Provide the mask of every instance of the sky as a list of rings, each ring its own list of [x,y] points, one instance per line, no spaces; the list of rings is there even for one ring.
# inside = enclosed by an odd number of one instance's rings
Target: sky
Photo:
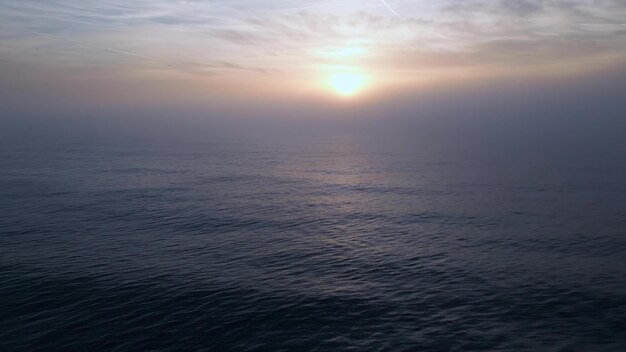
[[[391,104],[402,104],[404,110],[411,109],[411,103],[430,98],[443,106],[485,90],[483,101],[502,90],[517,86],[526,91],[560,82],[556,90],[576,84],[585,86],[605,76],[610,80],[614,72],[621,74],[626,63],[626,2],[622,0],[411,0],[330,0],[308,1],[278,0],[138,0],[134,1],[118,0],[0,0],[0,103],[5,106],[5,116],[47,111],[81,111],[149,109],[165,108],[200,115],[262,112],[266,114],[298,115],[298,111],[314,109],[317,115],[367,107],[371,111],[385,110]]]

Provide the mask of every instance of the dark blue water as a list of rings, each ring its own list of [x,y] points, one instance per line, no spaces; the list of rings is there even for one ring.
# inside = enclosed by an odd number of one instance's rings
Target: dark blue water
[[[386,149],[356,138],[332,138],[304,141],[275,139],[224,142],[204,141],[52,141],[3,145],[0,156],[0,351],[626,351],[626,171],[620,160],[566,152],[563,157],[542,152],[541,148],[499,154],[494,147],[444,149],[418,143]]]

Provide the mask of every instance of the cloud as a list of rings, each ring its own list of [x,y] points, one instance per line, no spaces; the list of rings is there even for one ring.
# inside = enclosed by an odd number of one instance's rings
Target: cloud
[[[25,0],[0,3],[0,52],[6,60],[26,61],[47,66],[58,61],[77,68],[98,65],[118,72],[141,71],[154,66],[183,74],[226,75],[238,71],[263,73],[280,71],[293,72],[310,70],[320,63],[333,64],[331,59],[320,56],[319,52],[331,52],[347,46],[362,46],[364,54],[358,58],[336,58],[334,64],[357,64],[381,71],[419,71],[431,67],[470,67],[493,65],[502,68],[585,60],[598,56],[626,56],[626,2],[619,0],[485,0],[422,2],[399,0],[385,2],[395,11],[402,14],[402,18],[393,15],[379,1],[331,0],[308,2],[289,0],[260,0],[252,2],[243,0],[189,1],[142,0],[138,1],[106,0],[95,3],[73,0]]]

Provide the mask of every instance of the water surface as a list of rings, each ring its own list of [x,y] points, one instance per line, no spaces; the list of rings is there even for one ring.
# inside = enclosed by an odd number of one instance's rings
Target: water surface
[[[0,152],[0,323],[0,351],[622,351],[626,350],[626,175],[617,159],[558,157],[535,150],[528,159],[521,153],[484,153],[483,147],[446,149],[419,142],[389,149],[366,139],[329,137],[303,140],[273,138],[224,142],[127,140],[123,142],[61,140],[5,145]]]

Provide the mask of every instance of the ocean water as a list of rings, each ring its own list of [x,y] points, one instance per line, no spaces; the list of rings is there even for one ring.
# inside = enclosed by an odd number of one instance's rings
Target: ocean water
[[[76,141],[60,139],[38,143],[5,143],[0,152],[0,351],[626,351],[626,171],[619,158],[529,149],[499,153],[495,146],[447,149],[423,142],[388,148],[364,139],[335,136],[305,140],[275,138],[221,141],[176,140]]]

